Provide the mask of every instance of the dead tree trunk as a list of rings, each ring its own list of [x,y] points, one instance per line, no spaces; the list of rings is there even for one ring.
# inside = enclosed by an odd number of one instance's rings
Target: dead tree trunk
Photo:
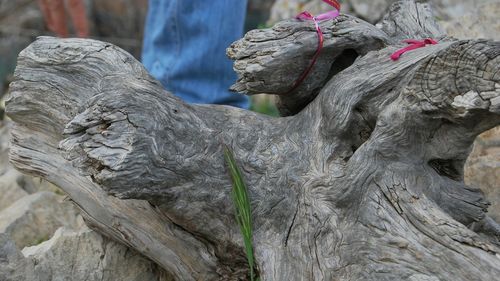
[[[345,15],[321,24],[326,40],[324,50],[312,73],[297,91],[287,93],[316,49],[317,37],[312,23],[292,20],[280,23],[271,29],[252,31],[228,49],[240,78],[233,88],[240,92],[279,94],[280,111],[289,117],[273,118],[234,108],[214,105],[188,105],[164,90],[132,56],[112,45],[92,40],[40,38],[21,53],[7,104],[7,114],[13,120],[11,158],[17,169],[44,178],[60,186],[83,211],[89,224],[95,229],[137,250],[169,271],[179,280],[245,280],[247,272],[242,240],[234,218],[234,210],[230,196],[231,184],[224,165],[222,143],[233,149],[249,188],[253,211],[256,259],[261,280],[493,280],[500,276],[500,250],[496,245],[500,227],[486,215],[488,205],[481,192],[463,184],[463,165],[476,135],[500,123],[500,43],[482,40],[459,41],[446,37],[434,21],[426,4],[404,1],[394,5],[379,29],[361,20]],[[437,38],[440,43],[406,53],[399,61],[391,61],[390,54],[403,46],[401,39]]]

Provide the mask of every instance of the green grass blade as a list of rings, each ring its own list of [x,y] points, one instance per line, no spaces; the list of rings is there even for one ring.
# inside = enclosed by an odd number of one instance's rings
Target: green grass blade
[[[254,265],[255,265],[252,240],[253,242],[251,215],[251,208],[246,186],[240,171],[237,165],[232,152],[227,146],[224,146],[224,157],[231,177],[233,188],[231,193],[236,209],[236,219],[243,237],[245,250],[250,270],[250,277],[251,281],[255,281]]]

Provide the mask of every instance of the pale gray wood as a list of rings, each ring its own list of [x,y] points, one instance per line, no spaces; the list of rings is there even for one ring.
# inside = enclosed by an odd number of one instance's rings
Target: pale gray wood
[[[271,28],[250,31],[244,37],[230,46],[227,50],[228,56],[235,61],[234,68],[239,77],[231,89],[235,91],[251,95],[256,94],[273,94],[278,95],[278,108],[283,116],[296,114],[307,104],[316,97],[320,90],[331,77],[351,64],[357,56],[366,54],[367,52],[385,47],[391,40],[386,34],[367,22],[352,16],[342,14],[333,20],[320,21],[320,27],[324,37],[324,44],[319,57],[314,66],[304,81],[294,89],[295,82],[299,80],[303,72],[307,69],[318,46],[318,35],[313,21],[302,21],[294,19],[280,22]]]
[[[440,39],[446,36],[444,30],[439,26],[428,1],[422,1],[416,2],[412,0],[402,0],[404,1],[399,1],[390,6],[389,12],[387,14],[381,22],[382,30],[389,36],[400,40],[407,39],[416,39],[429,38]]]
[[[61,187],[81,210],[88,224],[100,232],[135,249],[151,259],[173,274],[179,280],[204,280],[217,279],[217,262],[205,244],[200,242],[190,234],[174,224],[146,201],[133,200],[123,201],[108,195],[88,177],[81,176],[77,170],[64,159],[58,144],[63,138],[62,133],[64,127],[86,102],[91,97],[99,92],[99,84],[104,76],[121,73],[131,75],[138,79],[142,77],[149,78],[139,63],[128,54],[118,48],[102,42],[70,39],[66,40],[45,37],[41,37],[19,55],[15,81],[11,85],[8,114],[14,122],[11,129],[12,137],[10,151],[12,161],[17,169],[36,176],[40,176]],[[62,71],[67,75],[60,75]]]
[[[439,44],[406,53],[396,62],[389,59],[390,54],[404,45],[399,43],[402,38],[436,35],[437,26],[425,13],[430,12],[409,0],[392,9],[388,17],[409,28],[403,33],[376,28],[346,15],[337,20],[351,22],[341,36],[328,44],[339,50],[354,49],[359,57],[329,78],[331,60],[325,60],[318,82],[306,81],[319,89],[281,97],[287,117],[272,118],[236,108],[214,105],[188,105],[164,90],[131,56],[109,44],[91,40],[41,37],[20,54],[7,105],[7,114],[13,119],[12,162],[21,170],[47,179],[61,186],[81,208],[93,228],[125,243],[158,263],[180,280],[245,280],[246,268],[243,246],[230,196],[231,184],[224,165],[222,149],[224,143],[233,149],[248,186],[253,210],[256,261],[262,280],[493,280],[500,274],[499,226],[486,213],[488,205],[481,192],[463,183],[463,163],[476,136],[500,123],[500,43],[484,40],[455,41],[442,36]],[[259,88],[278,95],[293,81],[291,68],[308,60],[301,52],[315,50],[315,34],[307,23],[290,21],[268,30],[252,32],[229,49],[241,78],[234,89],[256,94]],[[292,38],[301,30],[307,30],[308,41],[297,43]],[[253,85],[252,79],[280,72],[275,78]],[[286,59],[266,54],[279,44]],[[415,9],[419,11],[420,24],[409,16]],[[360,46],[364,39],[374,46]],[[264,68],[256,71],[253,63]],[[329,59],[339,55],[332,52]]]

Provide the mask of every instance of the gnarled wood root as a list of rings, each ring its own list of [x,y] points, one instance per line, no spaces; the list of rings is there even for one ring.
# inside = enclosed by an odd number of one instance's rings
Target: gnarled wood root
[[[322,24],[327,40],[324,52],[310,78],[292,94],[279,96],[283,114],[294,116],[274,118],[234,108],[215,105],[188,105],[167,92],[129,55],[112,45],[92,40],[40,38],[21,53],[7,106],[7,114],[14,121],[11,158],[18,169],[44,178],[62,187],[83,211],[88,222],[96,229],[130,246],[158,263],[180,280],[242,280],[247,274],[245,257],[230,195],[231,185],[223,160],[223,143],[231,147],[241,167],[248,187],[253,209],[255,254],[261,280],[494,280],[500,273],[500,250],[496,245],[500,228],[487,214],[488,203],[481,192],[463,184],[463,163],[477,134],[500,124],[500,43],[483,40],[456,41],[443,35],[425,4],[403,1],[394,6],[380,30],[348,15]],[[308,22],[287,21],[269,30],[252,32],[229,49],[241,78],[233,89],[250,93],[283,94],[315,50],[316,35]],[[391,61],[390,54],[405,45],[399,42],[404,38],[420,39],[426,37],[439,37],[440,43],[406,53],[397,61]],[[333,71],[345,54],[345,65]]]

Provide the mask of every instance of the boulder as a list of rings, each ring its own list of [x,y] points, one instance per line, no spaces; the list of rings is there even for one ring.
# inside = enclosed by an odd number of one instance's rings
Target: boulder
[[[375,23],[381,20],[383,16],[387,11],[391,4],[398,0],[373,0],[369,1],[363,0],[349,0],[349,2],[351,9],[350,13],[354,14],[363,19],[371,23]]]
[[[0,121],[0,175],[2,175],[6,173],[10,166],[8,159],[9,143],[9,128],[7,122],[3,121]]]
[[[25,196],[29,195],[29,193],[21,187],[19,180],[25,177],[15,170],[11,169],[0,175],[0,211],[8,207],[13,203]]]
[[[77,231],[62,227],[58,229],[51,239],[36,246],[24,248],[22,254],[34,264],[34,271],[39,281],[62,280],[112,281],[116,280],[131,281],[145,281],[168,280],[165,278],[161,279],[163,272],[152,262],[144,258],[136,252],[122,245],[112,241],[87,228]]]
[[[25,175],[17,171],[10,165],[8,156],[9,152],[9,123],[5,121],[3,122],[0,121],[0,210],[5,209],[17,200],[27,195],[40,191],[50,191],[60,195],[65,195],[60,188],[42,179]]]
[[[169,281],[173,280],[169,275],[154,263],[144,258],[136,252],[122,245],[112,241],[85,227],[77,231],[62,227],[55,232],[51,239],[36,246],[28,247],[20,251],[9,235],[0,233],[0,281],[52,281],[75,280],[98,281]]]
[[[272,25],[273,24],[281,20],[295,17],[299,12],[307,10],[313,14],[317,14],[321,12],[332,8],[321,1],[301,0],[276,0],[273,5],[271,9],[270,17],[268,23]],[[346,9],[344,5],[342,10]]]
[[[315,15],[327,11],[331,9],[331,7],[319,0],[276,0],[272,8],[269,23],[272,24],[284,19],[292,18],[302,11],[308,11]],[[340,1],[342,5],[342,12],[354,15],[367,21],[373,23],[378,22],[387,11],[388,7],[397,0],[373,0],[369,1],[365,0],[348,0],[344,1]]]
[[[18,172],[10,165],[8,156],[9,148],[9,124],[5,121],[0,121],[0,210],[4,209],[11,205],[15,201],[29,194],[22,186],[25,181],[23,180],[25,176],[22,175]]]
[[[346,0],[342,2],[342,12],[352,14],[369,22],[374,23],[380,21],[392,3],[396,2],[396,0]],[[276,0],[271,12],[270,23],[274,23],[281,20],[291,18],[301,11],[306,10],[314,14],[331,9],[330,7],[319,0]],[[475,10],[479,6],[488,3],[498,2],[498,0],[429,0],[427,1],[423,0],[419,2],[430,2],[437,17],[442,20],[447,21],[463,16]]]
[[[465,170],[465,180],[467,184],[480,188],[485,193],[486,197],[492,204],[489,208],[489,214],[498,221],[500,221],[500,126],[480,135],[475,143],[473,151],[468,159]]]
[[[50,238],[57,229],[62,226],[66,226],[78,229],[84,224],[82,220],[73,204],[67,201],[63,201],[63,197],[51,192],[44,191],[35,193],[22,198],[0,212],[0,233],[7,233],[15,242],[18,247],[22,248],[26,246],[35,245]]]
[[[496,0],[422,0],[418,2],[427,2],[431,5],[435,15],[438,19],[445,22],[454,20],[470,13],[474,13],[479,6],[489,3],[499,2]],[[398,0],[373,0],[369,1],[365,0],[348,0],[351,9],[351,13],[356,15],[372,23],[375,23],[381,20],[383,16],[389,8],[391,4]],[[471,33],[467,38],[475,38]]]
[[[17,281],[21,280],[26,281],[39,281],[38,277],[35,276],[34,271],[34,263],[26,259],[16,246],[13,240],[10,239],[9,235],[0,232],[0,280],[5,281]]]
[[[445,21],[450,21],[469,14],[473,14],[477,12],[478,7],[490,3],[500,2],[497,0],[428,0],[427,2],[431,3],[433,9],[436,15],[440,20]]]
[[[63,196],[57,194],[62,192],[58,187],[44,180],[24,175],[13,168],[8,162],[8,126],[4,123],[0,128],[0,281],[15,281],[19,280],[34,281],[87,280],[164,281],[172,280],[166,272],[159,268],[153,263],[127,247],[112,241],[87,228],[72,203],[64,200]],[[37,245],[25,248],[22,253],[19,249],[32,245]]]
[[[19,180],[21,183],[24,189],[30,194],[37,192],[44,191],[49,191],[59,195],[67,195],[60,188],[53,184],[41,178],[37,177],[33,177],[21,174],[23,177]]]
[[[448,34],[460,39],[471,38],[485,38],[489,39],[500,40],[500,21],[498,18],[500,14],[500,1],[495,1],[497,2],[481,5],[472,10],[472,12],[442,23],[443,28],[445,28]]]

